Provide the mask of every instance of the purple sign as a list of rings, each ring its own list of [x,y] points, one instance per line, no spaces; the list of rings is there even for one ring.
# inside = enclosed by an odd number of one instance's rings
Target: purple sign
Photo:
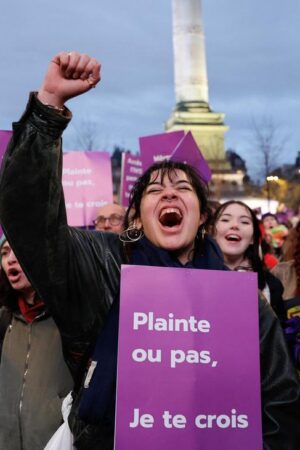
[[[0,161],[2,161],[2,159],[6,150],[8,143],[12,135],[12,131],[0,130]]]
[[[207,183],[210,181],[212,174],[210,169],[199,148],[191,132],[188,132],[178,144],[171,156],[172,160],[178,161],[190,164],[197,169],[203,180]]]
[[[139,138],[140,150],[141,157],[143,166],[143,171],[147,170],[153,163],[160,162],[166,159],[170,159],[171,155],[178,144],[184,136],[184,131],[179,130],[181,131],[177,131],[142,137]]]
[[[259,342],[258,319],[258,296],[256,274],[247,273],[135,266],[122,266],[118,366],[116,432],[115,450],[166,450],[183,449],[262,450],[260,398]]]
[[[0,130],[0,164],[2,160],[4,155],[9,141],[12,135],[12,131]],[[2,236],[3,232],[1,225],[0,226],[0,237]]]
[[[121,203],[124,207],[128,207],[129,201],[130,193],[134,184],[138,178],[142,175],[143,171],[141,157],[127,153],[122,153],[122,167],[121,172],[120,195],[120,199]]]
[[[98,208],[113,201],[112,177],[110,155],[106,152],[69,152],[63,154],[63,184],[66,206],[68,220],[68,224],[74,226],[90,226],[97,213]]]

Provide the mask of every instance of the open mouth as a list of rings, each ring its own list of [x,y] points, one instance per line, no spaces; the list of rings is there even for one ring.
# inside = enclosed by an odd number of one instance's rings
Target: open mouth
[[[18,269],[12,268],[8,270],[7,275],[10,282],[13,283],[18,282],[21,276],[21,272]]]
[[[230,234],[226,236],[226,240],[230,242],[239,242],[241,241],[241,237],[235,234]]]
[[[16,269],[12,268],[8,270],[8,276],[12,276],[14,277],[18,275],[19,273],[20,272]]]
[[[159,222],[165,227],[167,227],[171,228],[180,225],[182,221],[183,217],[182,213],[181,212],[178,208],[166,208],[161,211],[159,218]]]

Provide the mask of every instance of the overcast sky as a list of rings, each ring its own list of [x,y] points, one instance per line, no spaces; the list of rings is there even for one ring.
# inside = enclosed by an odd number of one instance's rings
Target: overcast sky
[[[86,121],[99,123],[98,149],[112,149],[115,144],[138,151],[138,137],[161,132],[174,106],[171,0],[88,0],[84,2],[76,0],[11,0],[2,5],[0,20],[0,129],[11,129],[11,122],[18,119],[24,108],[29,90],[38,90],[49,60],[53,55],[62,50],[79,50],[100,59],[103,67],[101,85],[84,96],[68,103],[74,114],[73,124],[65,134],[64,146],[66,150],[78,149],[77,131]],[[245,159],[254,177],[257,158],[251,151],[252,134],[250,124],[252,118],[259,122],[265,116],[271,117],[278,128],[279,135],[288,137],[282,156],[278,163],[293,162],[300,147],[300,99],[299,95],[300,79],[299,45],[300,0],[202,0],[203,9],[208,71],[210,105],[214,111],[225,113],[225,121],[229,128],[226,137],[226,148],[233,148]]]

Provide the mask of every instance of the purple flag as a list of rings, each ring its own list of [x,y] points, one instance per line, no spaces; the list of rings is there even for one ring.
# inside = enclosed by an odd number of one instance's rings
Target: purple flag
[[[204,181],[207,183],[210,181],[212,174],[210,169],[199,148],[191,132],[188,132],[178,144],[171,156],[171,160],[187,163],[196,168]]]
[[[141,157],[127,153],[122,153],[122,165],[121,172],[120,195],[120,202],[124,207],[128,207],[129,201],[130,193],[134,184],[138,178],[142,175],[143,171]]]
[[[166,450],[183,449],[262,450],[258,314],[258,294],[256,274],[218,271],[134,266],[122,266],[119,335],[116,428],[115,450]]]
[[[98,208],[113,201],[112,177],[110,155],[106,152],[89,152],[72,152],[64,153],[63,158],[63,184],[66,206],[68,220],[68,224],[74,226],[90,226],[97,213]]]
[[[181,131],[177,131],[142,137],[139,138],[140,150],[141,157],[143,166],[143,171],[146,171],[153,163],[160,162],[166,159],[170,159],[171,155],[178,144],[184,136],[184,131],[179,130]]]

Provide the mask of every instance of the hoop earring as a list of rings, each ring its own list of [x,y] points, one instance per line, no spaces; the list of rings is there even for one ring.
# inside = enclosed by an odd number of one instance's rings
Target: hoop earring
[[[135,225],[130,225],[127,229],[122,232],[119,236],[120,241],[124,242],[125,243],[131,243],[139,241],[144,235],[144,233],[142,229],[138,229]]]
[[[201,232],[201,237],[202,243],[204,241],[206,232],[205,228],[203,225]]]
[[[197,236],[196,236],[200,242],[201,245],[204,241],[205,239],[206,229],[205,231],[205,226],[202,225],[199,229],[197,233]]]

